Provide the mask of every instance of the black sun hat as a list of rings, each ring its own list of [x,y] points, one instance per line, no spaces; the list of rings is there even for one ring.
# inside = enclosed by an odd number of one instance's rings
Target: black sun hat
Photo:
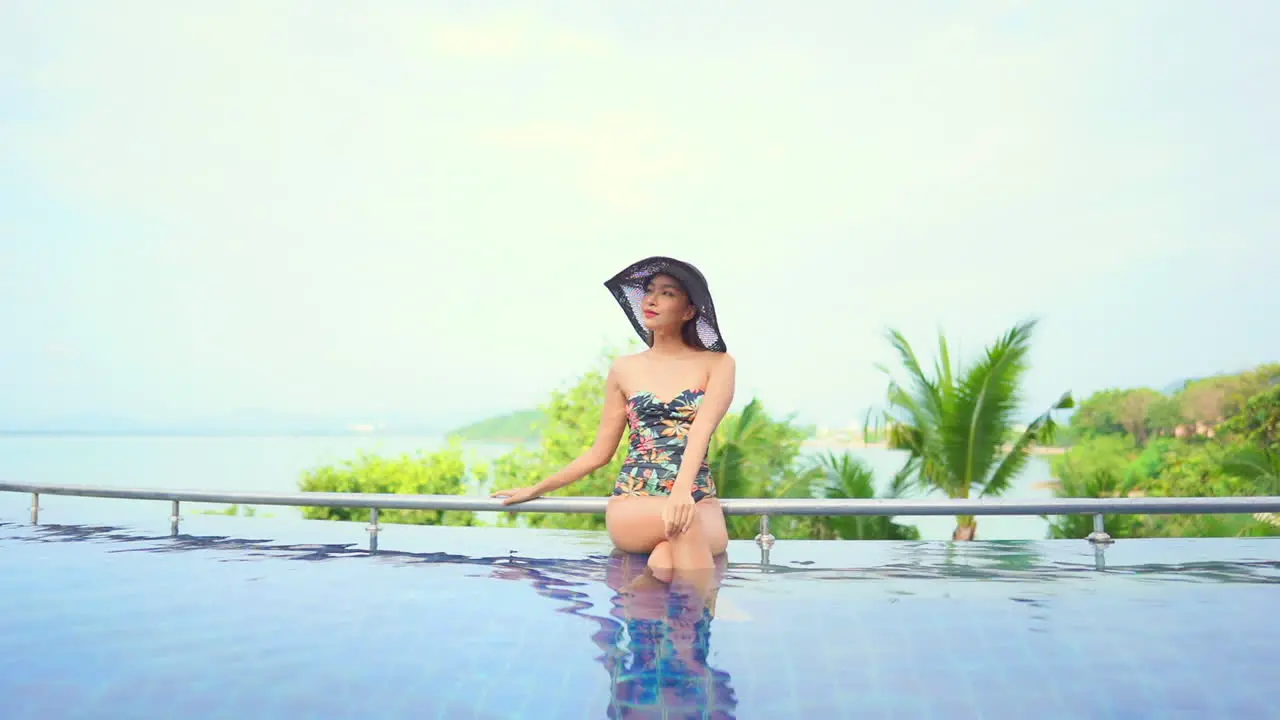
[[[647,284],[657,274],[669,275],[680,282],[698,312],[693,320],[696,324],[696,336],[703,349],[716,352],[726,352],[727,348],[719,329],[711,295],[705,278],[699,270],[691,264],[668,257],[656,256],[635,262],[604,283],[626,314],[632,326],[646,344],[652,346],[651,332],[644,326],[642,319],[642,303]]]

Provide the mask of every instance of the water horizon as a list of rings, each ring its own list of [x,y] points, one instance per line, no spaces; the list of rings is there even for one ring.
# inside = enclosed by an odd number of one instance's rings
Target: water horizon
[[[261,492],[296,492],[306,471],[356,458],[363,453],[390,456],[436,451],[449,443],[445,435],[125,435],[51,434],[47,435],[0,435],[0,478],[13,482],[131,488]],[[55,524],[66,519],[89,517],[99,524],[126,524],[140,518],[155,519],[159,502],[58,496],[41,496],[41,520]],[[830,451],[846,452],[865,461],[875,475],[877,491],[884,493],[905,456],[903,452],[876,447],[833,448],[825,445],[805,445],[800,457],[811,460]],[[1024,540],[1045,538],[1048,522],[1038,517],[995,516],[979,518],[979,539]],[[1043,484],[1051,479],[1047,459],[1033,456],[1004,498],[1041,499],[1054,496]],[[523,443],[461,442],[467,466],[496,459]],[[917,526],[925,540],[949,540],[955,522],[953,517],[901,517],[900,522]],[[0,493],[0,518],[19,520],[29,516],[30,497],[20,493]],[[278,506],[255,507],[256,518],[301,518],[301,509]],[[224,510],[227,504],[183,503],[183,515]],[[474,496],[488,494],[490,487],[473,483],[465,494]]]

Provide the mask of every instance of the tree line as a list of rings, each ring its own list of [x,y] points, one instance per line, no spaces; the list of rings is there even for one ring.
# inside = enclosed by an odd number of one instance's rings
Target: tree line
[[[1024,427],[1019,422],[1035,320],[1012,326],[968,363],[957,362],[944,335],[937,337],[937,358],[926,368],[903,334],[891,329],[885,337],[899,357],[896,369],[886,368],[886,403],[879,419],[888,448],[903,451],[903,464],[883,493],[876,493],[873,470],[853,454],[828,452],[810,460],[800,453],[809,430],[796,424],[793,417],[772,415],[758,396],[725,417],[713,437],[708,458],[720,497],[846,498],[869,499],[940,493],[953,498],[992,497],[1006,493],[1036,446],[1071,439],[1073,447],[1051,461],[1060,496],[1099,497],[1128,492],[1171,495],[1260,494],[1275,480],[1276,386],[1280,365],[1264,366],[1248,373],[1189,382],[1171,397],[1145,390],[1097,392],[1081,403],[1065,429],[1054,416],[1075,406],[1071,392],[1064,392]],[[468,463],[463,445],[454,441],[441,450],[389,458],[365,454],[352,460],[306,472],[299,484],[304,491],[434,494],[462,494],[476,484],[488,489],[533,485],[592,445],[603,405],[606,371],[617,351],[606,353],[571,386],[553,391],[539,409],[537,445],[517,448],[488,463]],[[890,517],[771,517],[771,531],[780,538],[841,539],[916,539],[919,531]],[[1265,534],[1275,528],[1263,519],[1115,518],[1112,535]],[[584,514],[501,513],[494,522],[544,528],[603,530],[604,517]],[[628,449],[625,435],[610,464],[554,495],[608,497]],[[380,521],[452,525],[484,525],[474,512],[381,511]],[[1085,537],[1089,518],[1052,518],[1050,537]],[[304,517],[366,521],[369,511],[340,508],[306,508]],[[754,517],[728,517],[732,538],[754,538],[758,526]],[[960,516],[953,537],[962,541],[978,537],[974,517]]]
[[[1280,364],[1265,364],[1241,373],[1218,375],[1186,382],[1168,393],[1147,388],[1109,389],[1095,393],[1082,402],[1069,423],[1075,442],[1067,453],[1050,461],[1059,497],[1122,497],[1157,496],[1172,497],[1280,495]],[[1251,515],[1163,516],[1108,516],[1107,532],[1116,537],[1191,537],[1280,535],[1280,520],[1270,514]],[[1052,518],[1050,528],[1051,537],[1079,537],[1089,529],[1090,517]]]

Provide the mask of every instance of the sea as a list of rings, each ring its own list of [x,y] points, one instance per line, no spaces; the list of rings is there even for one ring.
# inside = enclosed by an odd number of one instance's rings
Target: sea
[[[357,458],[362,452],[391,456],[437,450],[446,444],[442,437],[357,435],[345,436],[259,437],[0,435],[0,479],[4,481],[137,488],[287,492],[297,491],[306,470]],[[85,498],[42,495],[40,501],[42,522],[83,521],[86,516],[103,525],[128,525],[131,521],[169,516],[168,502]],[[1040,517],[978,517],[978,539],[1041,539],[1047,537],[1047,522]],[[1004,497],[1024,499],[1052,498],[1052,491],[1044,486],[1051,478],[1046,457],[1033,456]],[[879,491],[887,488],[894,472],[903,465],[903,452],[877,448],[841,449],[865,461],[875,472]],[[919,527],[923,540],[949,540],[955,521],[949,517],[912,517],[898,520]],[[0,492],[0,520],[14,521],[29,517],[30,495]],[[475,442],[462,445],[469,461],[491,460],[515,448],[515,444]],[[300,509],[264,505],[253,509],[255,518],[301,518]],[[182,514],[226,511],[227,505],[183,503]],[[813,445],[802,452],[811,458],[831,449]],[[470,487],[469,494],[484,495],[486,488]]]

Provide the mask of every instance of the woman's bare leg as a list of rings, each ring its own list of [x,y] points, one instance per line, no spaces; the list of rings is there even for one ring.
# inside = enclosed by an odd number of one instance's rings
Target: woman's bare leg
[[[718,558],[726,552],[729,540],[724,512],[722,507],[717,498],[706,498],[696,505],[703,532],[711,551],[712,555]]]
[[[649,553],[649,566],[660,580],[669,581],[676,570],[706,570],[714,567],[713,558],[727,550],[728,537],[720,504],[713,498],[704,499],[695,506],[695,521],[686,532],[671,538],[666,537],[662,514],[667,501],[664,497],[618,497],[610,499],[606,513],[606,523],[612,540],[620,550],[633,553]]]
[[[664,540],[657,544],[649,555],[647,565],[654,577],[665,583],[669,583],[673,580],[674,566],[674,558],[670,541]]]

